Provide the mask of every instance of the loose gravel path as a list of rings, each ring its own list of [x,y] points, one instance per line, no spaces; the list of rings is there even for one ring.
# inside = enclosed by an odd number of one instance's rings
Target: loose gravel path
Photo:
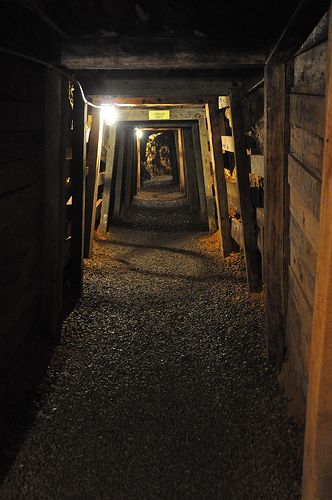
[[[116,228],[106,239],[97,241],[95,256],[86,266],[84,298],[63,325],[62,343],[57,348],[36,405],[36,417],[0,490],[0,499],[63,500],[160,500],[217,500],[299,499],[300,465],[299,438],[297,429],[287,416],[286,403],[278,386],[276,373],[268,366],[264,354],[262,297],[247,294],[243,260],[238,254],[221,261],[213,243],[206,235],[189,230],[161,231],[138,228]]]

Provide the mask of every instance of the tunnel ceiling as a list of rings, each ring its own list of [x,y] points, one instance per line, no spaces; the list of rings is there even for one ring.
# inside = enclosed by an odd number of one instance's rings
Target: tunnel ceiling
[[[228,1],[204,0],[171,0],[155,2],[157,0],[140,0],[136,2],[131,0],[69,0],[65,2],[57,0],[21,0],[7,3],[7,9],[14,9],[16,17],[25,14],[19,11],[27,6],[41,16],[45,16],[59,28],[67,36],[78,36],[99,35],[119,37],[128,36],[198,37],[208,37],[222,41],[225,47],[230,47],[234,50],[253,49],[268,49],[278,37],[299,2],[298,0],[290,0],[285,4],[277,0]]]

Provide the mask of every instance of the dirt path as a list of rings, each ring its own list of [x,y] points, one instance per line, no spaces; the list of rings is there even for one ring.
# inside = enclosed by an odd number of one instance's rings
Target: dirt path
[[[41,392],[36,418],[0,491],[0,499],[63,500],[129,499],[134,500],[221,500],[298,499],[300,468],[296,429],[286,415],[286,406],[277,383],[276,374],[268,367],[264,355],[262,298],[250,298],[247,293],[242,258],[235,255],[222,263],[212,247],[208,250],[199,233],[122,229],[114,230],[111,237],[97,243],[96,254],[86,269],[84,298],[65,323],[61,344],[57,349]]]

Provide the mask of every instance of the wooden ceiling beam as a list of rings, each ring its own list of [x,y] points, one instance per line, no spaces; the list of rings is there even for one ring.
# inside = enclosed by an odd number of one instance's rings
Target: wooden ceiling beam
[[[213,69],[243,68],[260,67],[264,64],[265,57],[263,51],[242,52],[229,50],[218,41],[205,38],[145,37],[104,37],[100,36],[88,38],[72,38],[64,43],[62,51],[61,64],[73,70],[89,69],[93,70],[111,70],[124,69],[137,70],[146,69],[150,70],[185,69],[191,70],[200,69],[208,70]]]

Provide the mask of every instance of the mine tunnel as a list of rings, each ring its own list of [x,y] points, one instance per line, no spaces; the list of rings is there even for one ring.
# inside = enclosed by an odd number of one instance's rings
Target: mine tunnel
[[[332,128],[331,9],[330,1],[244,2],[122,0],[104,1],[13,0],[0,2],[1,23],[0,62],[0,259],[1,293],[0,324],[0,499],[31,500],[103,499],[118,500],[273,500],[332,500],[332,172],[331,133]]]

